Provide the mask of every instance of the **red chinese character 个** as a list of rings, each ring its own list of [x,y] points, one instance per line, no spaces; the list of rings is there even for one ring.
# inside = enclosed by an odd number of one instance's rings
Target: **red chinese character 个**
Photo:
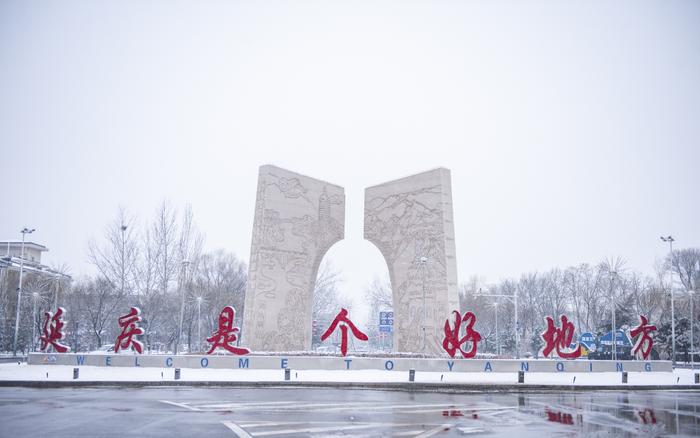
[[[346,356],[347,352],[347,332],[349,327],[355,337],[356,338],[363,341],[367,341],[368,339],[367,335],[360,331],[348,317],[348,311],[342,307],[341,310],[337,315],[326,331],[321,335],[321,341],[325,341],[335,330],[340,323],[341,335],[341,352],[342,356]]]
[[[581,350],[577,343],[574,350],[567,351],[573,339],[575,327],[568,319],[565,315],[560,315],[562,327],[560,328],[555,327],[553,319],[549,316],[545,317],[547,328],[541,335],[542,339],[546,342],[542,353],[545,357],[549,356],[554,349],[557,354],[560,358],[569,359],[578,358],[581,354]]]
[[[66,337],[63,331],[64,322],[62,321],[62,317],[65,312],[64,307],[59,307],[54,315],[52,312],[45,312],[44,317],[45,315],[41,338],[40,336],[41,344],[40,348],[43,352],[50,346],[52,346],[56,352],[61,353],[69,352],[71,348],[58,342]]]
[[[455,318],[454,327],[450,328],[449,318],[445,320],[444,330],[445,336],[443,340],[443,348],[451,357],[455,356],[457,349],[464,358],[474,358],[477,352],[477,345],[481,338],[481,334],[472,328],[476,322],[476,317],[473,313],[468,311],[462,316],[459,311],[453,311]],[[469,351],[464,351],[461,346],[467,342],[471,342],[471,347]],[[462,323],[466,323],[465,330],[465,335],[460,338],[461,328]]]
[[[117,338],[114,348],[115,353],[120,351],[122,349],[127,349],[131,347],[136,350],[139,354],[143,353],[143,344],[134,338],[134,336],[141,335],[145,332],[139,325],[139,323],[142,319],[140,316],[141,310],[137,307],[131,307],[130,312],[127,314],[119,317],[118,322],[119,327],[122,329],[121,333]]]
[[[249,353],[249,349],[241,347],[237,347],[232,344],[237,341],[238,337],[236,332],[240,331],[238,327],[234,327],[235,309],[231,306],[225,306],[219,316],[217,329],[207,340],[211,345],[211,347],[207,354],[211,354],[218,348],[222,348],[236,355],[245,355]]]
[[[641,334],[637,339],[632,350],[632,354],[643,357],[641,359],[647,360],[651,352],[653,345],[653,340],[649,334],[649,332],[657,330],[656,326],[648,324],[647,318],[643,315],[639,315],[640,320],[640,324],[632,329],[630,332],[631,337],[633,338]]]

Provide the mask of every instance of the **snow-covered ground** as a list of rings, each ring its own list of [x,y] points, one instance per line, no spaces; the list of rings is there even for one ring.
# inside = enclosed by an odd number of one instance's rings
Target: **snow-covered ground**
[[[297,371],[291,370],[291,381],[318,382],[408,382],[408,371],[361,370],[303,370]],[[174,368],[135,368],[79,366],[79,381],[161,382],[174,380]],[[284,380],[284,370],[228,369],[194,369],[182,368],[180,381],[213,381],[267,382]],[[53,365],[33,365],[10,363],[0,365],[0,381],[73,381],[73,366]],[[558,385],[612,385],[621,384],[621,373],[525,373],[525,384]],[[517,382],[517,373],[462,373],[416,372],[415,382],[510,385]],[[673,372],[628,372],[628,386],[641,385],[694,385],[694,371],[687,369],[677,369]]]

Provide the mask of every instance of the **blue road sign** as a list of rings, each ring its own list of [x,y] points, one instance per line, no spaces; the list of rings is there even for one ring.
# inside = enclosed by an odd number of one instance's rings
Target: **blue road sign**
[[[624,331],[618,329],[616,332],[616,346],[632,346],[630,339]],[[602,345],[612,345],[612,332],[608,332],[602,336],[601,335],[600,341]]]
[[[379,330],[380,332],[391,333],[392,331],[392,326],[386,325],[382,325],[384,326],[379,326]]]
[[[393,312],[380,312],[380,316],[379,325],[382,326],[387,325],[389,326],[393,326]]]
[[[579,343],[583,345],[590,351],[594,351],[596,350],[596,346],[595,335],[589,332],[586,332],[581,334],[579,339]]]

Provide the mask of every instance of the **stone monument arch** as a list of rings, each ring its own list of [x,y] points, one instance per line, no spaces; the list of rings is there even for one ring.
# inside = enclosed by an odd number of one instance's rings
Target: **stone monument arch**
[[[344,188],[270,165],[262,165],[259,170],[248,279],[245,301],[242,335],[242,342],[253,351],[299,351],[311,349],[312,333],[312,299],[319,266],[324,255],[333,244],[344,238],[345,199]]]
[[[390,278],[394,308],[394,349],[399,352],[443,354],[442,343],[444,323],[451,311],[459,308],[450,170],[439,168],[367,188],[365,192],[364,237],[377,246],[387,262]]]

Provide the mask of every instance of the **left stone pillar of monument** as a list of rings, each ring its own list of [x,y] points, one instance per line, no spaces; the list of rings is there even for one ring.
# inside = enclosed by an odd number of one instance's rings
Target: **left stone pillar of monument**
[[[311,349],[313,292],[320,262],[327,251],[334,243],[344,238],[345,196],[342,187],[270,165],[263,165],[259,170],[248,279],[241,336],[242,344],[254,351],[298,351]]]

